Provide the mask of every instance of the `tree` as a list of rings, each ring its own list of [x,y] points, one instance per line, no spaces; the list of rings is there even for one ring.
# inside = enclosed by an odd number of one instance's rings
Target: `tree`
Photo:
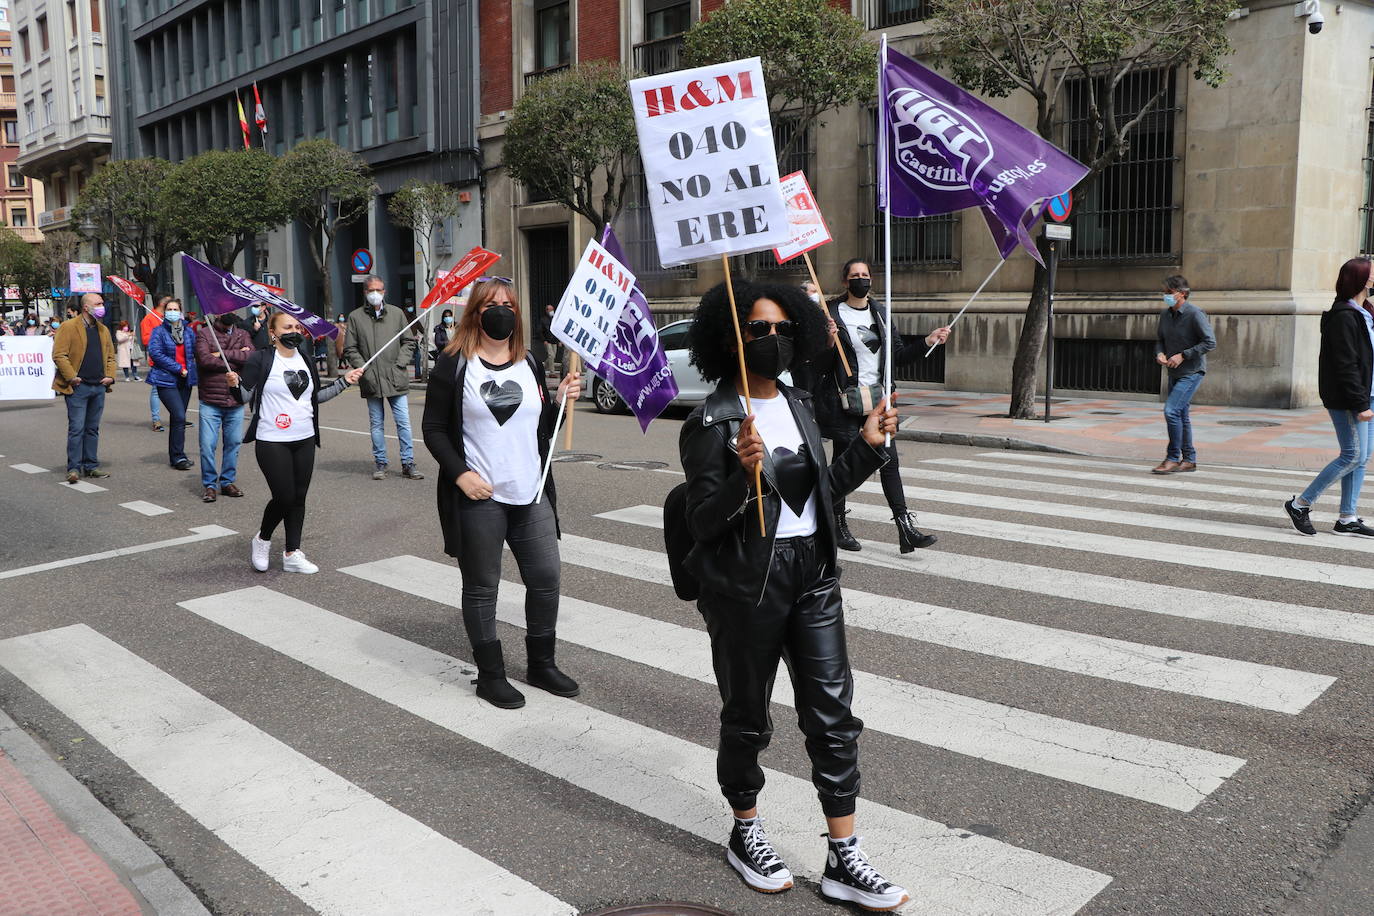
[[[1020,90],[1036,102],[1036,132],[1050,141],[1063,142],[1057,135],[1058,111],[1068,83],[1072,82],[1079,99],[1076,110],[1086,113],[1086,135],[1077,137],[1069,150],[1090,168],[1079,189],[1085,191],[1104,170],[1122,159],[1138,126],[1158,108],[1170,89],[1167,79],[1132,114],[1118,112],[1124,82],[1133,75],[1149,70],[1188,69],[1197,80],[1215,88],[1227,77],[1220,61],[1232,50],[1225,29],[1228,14],[1238,6],[1236,0],[1061,0],[1043,0],[935,0],[932,32],[941,60],[949,64],[957,83],[995,98]],[[1036,374],[1048,321],[1046,270],[1038,266],[1013,365],[1010,417],[1033,417]]]
[[[108,162],[95,172],[82,190],[71,217],[83,236],[102,245],[120,261],[131,266],[134,278],[155,293],[159,278],[165,277],[172,256],[189,246],[186,238],[180,234],[164,204],[163,187],[176,166],[163,159],[144,158]]]
[[[624,204],[632,166],[639,149],[625,75],[613,62],[588,62],[539,79],[527,87],[517,105],[505,136],[504,163],[512,179],[539,193],[540,198],[554,200],[590,220],[598,233],[618,216]]]
[[[803,128],[819,124],[822,113],[872,98],[876,83],[877,50],[865,36],[864,23],[825,0],[735,0],[692,26],[685,38],[685,62],[694,67],[760,56],[773,119],[775,136],[783,140],[777,155],[781,161],[805,135],[805,129],[780,130],[779,120],[792,119]]]
[[[421,255],[426,293],[435,281],[431,240],[448,219],[457,217],[461,205],[458,193],[453,187],[437,182],[422,182],[417,179],[410,179],[391,197],[387,210],[395,224],[410,228],[414,234]]]
[[[33,295],[33,279],[38,273],[34,255],[34,245],[25,241],[10,228],[0,226],[0,301],[8,302],[8,290],[15,287],[17,296],[26,313],[30,310],[31,304],[37,297]]]
[[[299,220],[305,229],[310,251],[322,279],[325,314],[334,315],[332,277],[333,251],[338,231],[363,217],[377,190],[365,159],[327,139],[314,139],[299,143],[276,161],[271,178],[275,204],[285,216]]]
[[[80,260],[79,255],[81,243],[80,235],[69,230],[47,231],[35,254],[35,263],[42,273],[44,284],[49,288],[66,286],[68,279],[68,263]]]
[[[255,148],[250,150],[209,150],[177,165],[162,187],[163,208],[178,234],[192,245],[202,248],[208,262],[225,271],[231,271],[237,258],[252,237],[288,221],[271,189],[275,159],[263,150]]]

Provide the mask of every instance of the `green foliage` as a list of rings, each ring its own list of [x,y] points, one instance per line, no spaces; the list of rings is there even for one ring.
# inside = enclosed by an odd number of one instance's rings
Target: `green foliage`
[[[190,243],[203,249],[209,262],[224,270],[232,270],[236,258],[255,235],[283,224],[288,219],[272,191],[273,156],[260,149],[230,151],[216,150],[206,151],[178,165],[165,181],[162,193],[162,206],[179,234]]]
[[[590,61],[542,78],[529,85],[516,106],[505,136],[504,164],[513,179],[536,192],[536,196],[556,201],[588,219],[599,231],[616,218],[623,206],[631,167],[639,150],[625,74],[616,64]]]
[[[437,182],[423,182],[411,178],[391,198],[388,204],[388,212],[394,224],[407,227],[414,233],[424,265],[424,277],[427,286],[432,285],[434,279],[431,246],[432,239],[446,221],[457,216],[461,205],[457,191],[450,186]]]
[[[27,311],[35,301],[49,296],[49,285],[45,279],[45,273],[39,264],[36,255],[37,245],[23,240],[18,234],[8,227],[0,227],[0,289],[17,288],[18,298]]]
[[[174,224],[164,204],[163,187],[176,167],[164,159],[145,158],[108,162],[95,172],[82,190],[71,217],[86,238],[101,243],[122,262],[132,267],[134,277],[151,291],[155,289],[157,278],[163,276],[174,254],[188,246],[188,241]]]
[[[781,160],[804,135],[804,131],[778,131],[779,117],[795,117],[801,125],[816,125],[824,112],[872,98],[877,80],[877,47],[866,38],[864,23],[825,0],[734,0],[693,26],[686,36],[685,59],[690,68],[760,56],[776,135],[789,137],[778,153]]]

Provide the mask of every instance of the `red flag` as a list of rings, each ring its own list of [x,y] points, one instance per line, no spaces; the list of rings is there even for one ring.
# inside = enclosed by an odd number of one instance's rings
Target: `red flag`
[[[145,291],[129,281],[114,275],[108,275],[108,279],[118,288],[141,305],[145,304]]]
[[[479,247],[474,247],[461,259],[449,273],[438,281],[425,297],[420,306],[422,310],[453,297],[477,278],[489,267],[500,259],[500,255]]]
[[[253,85],[254,98],[255,102],[255,111],[254,116],[256,125],[264,136],[267,134],[267,118],[263,104],[261,99],[256,81]]]
[[[250,149],[250,127],[241,100],[236,90],[236,100],[239,123],[240,125],[245,149]]]

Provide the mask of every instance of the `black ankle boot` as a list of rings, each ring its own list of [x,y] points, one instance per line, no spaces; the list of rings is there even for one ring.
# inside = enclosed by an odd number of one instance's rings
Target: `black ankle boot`
[[[528,667],[526,680],[529,685],[563,697],[573,697],[579,695],[580,689],[577,683],[558,669],[554,661],[556,637],[552,635],[536,637],[527,635],[525,639],[527,648]]]
[[[937,543],[936,535],[923,533],[916,528],[914,520],[909,512],[904,512],[893,517],[898,529],[900,553],[908,553],[918,548],[925,548]]]
[[[862,549],[860,544],[850,531],[847,524],[847,510],[837,510],[835,516],[837,539],[837,546],[841,549],[849,551],[858,551]]]
[[[512,709],[524,707],[526,698],[507,680],[501,644],[498,639],[489,642],[473,645],[474,658],[478,669],[478,676],[476,680],[476,694],[480,698],[499,708]]]

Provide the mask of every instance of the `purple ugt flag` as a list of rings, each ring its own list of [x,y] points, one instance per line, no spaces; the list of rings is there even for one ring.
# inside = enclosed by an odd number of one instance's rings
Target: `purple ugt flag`
[[[1073,188],[1089,172],[1088,168],[1034,132],[1023,127],[917,61],[888,48],[885,43],[879,77],[878,208],[900,217],[925,217],[976,207],[983,213],[1004,260],[1019,244],[1038,261],[1042,260],[1028,229],[1042,214],[1047,201]]]
[[[620,396],[637,418],[643,432],[679,393],[668,359],[659,339],[647,300],[640,287],[636,282],[620,318],[614,336],[607,346],[597,372]],[[607,224],[600,243],[622,264],[629,265],[622,248],[611,227]]]
[[[231,273],[222,271],[183,253],[183,265],[198,298],[203,312],[207,314],[220,314],[230,312],[260,302],[292,315],[313,337],[328,336],[336,339],[339,330],[333,323],[264,288]]]

